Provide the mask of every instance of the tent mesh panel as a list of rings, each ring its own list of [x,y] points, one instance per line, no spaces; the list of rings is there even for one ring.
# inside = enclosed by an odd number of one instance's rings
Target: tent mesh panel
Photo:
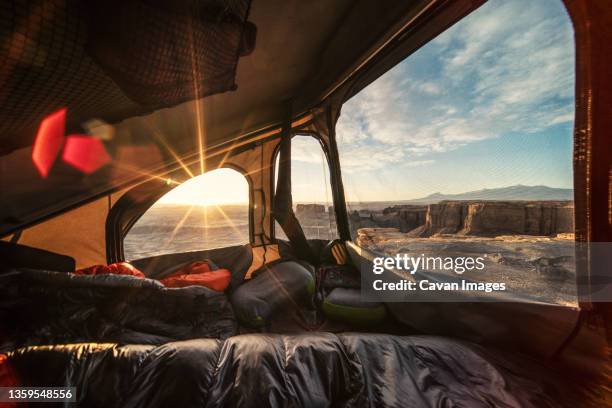
[[[233,89],[238,56],[245,53],[243,37],[250,0],[177,0],[172,2],[157,0],[106,1],[96,0],[81,1],[75,0],[8,0],[0,3],[0,153],[31,144],[41,119],[62,107],[68,107],[68,130],[78,129],[86,119],[99,118],[113,122],[192,99]]]

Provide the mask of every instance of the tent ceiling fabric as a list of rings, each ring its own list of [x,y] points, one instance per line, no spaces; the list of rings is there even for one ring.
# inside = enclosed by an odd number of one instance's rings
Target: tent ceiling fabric
[[[170,3],[153,0],[109,1],[49,0],[43,1],[13,0],[0,7],[0,12],[9,23],[0,23],[0,60],[11,62],[0,67],[0,115],[2,119],[0,137],[0,235],[17,230],[49,215],[142,179],[145,175],[161,174],[185,157],[193,157],[204,148],[231,141],[246,133],[282,122],[287,114],[287,105],[293,102],[293,114],[303,112],[319,104],[321,96],[377,44],[412,13],[430,2],[425,0],[384,0],[375,2],[343,0],[252,0],[249,8],[249,0],[180,0]],[[41,178],[30,159],[32,148],[39,124],[56,104],[59,108],[67,106],[66,133],[86,134],[102,140],[112,159],[111,163],[90,174],[82,174],[61,160],[61,151],[47,178]],[[216,75],[218,82],[190,90],[184,86],[188,71],[184,43],[186,34],[175,30],[186,21],[190,25],[203,23],[196,35],[214,40],[211,59],[209,46],[201,45],[194,63],[204,75]],[[147,23],[156,25],[152,40],[171,45],[157,49],[141,39],[113,48],[113,42],[126,43],[126,33],[119,28],[109,33],[103,17],[112,15],[117,7],[121,27],[139,15],[148,15],[137,24],[141,32],[149,29]],[[57,36],[47,35],[41,37],[47,48],[37,48],[28,36],[11,34],[39,30],[56,30],[74,39],[81,48],[63,50],[55,43]],[[79,13],[63,15],[63,25],[44,26],[44,19],[76,5]],[[137,75],[141,71],[147,73],[147,60],[159,68],[150,75]],[[92,11],[100,20],[88,29]],[[185,6],[198,16],[194,18],[183,15]],[[20,57],[29,60],[28,69],[18,62]],[[236,59],[225,58],[227,50],[233,50]],[[156,15],[169,15],[162,26]],[[32,86],[23,88],[24,79],[33,80]],[[212,24],[201,13],[216,16]],[[93,32],[87,43],[84,38],[87,29]],[[93,98],[79,99],[93,89]],[[191,100],[195,93],[206,98]],[[219,4],[229,5],[229,9],[219,8]],[[175,5],[179,11],[166,9]],[[222,60],[220,67],[212,62]]]

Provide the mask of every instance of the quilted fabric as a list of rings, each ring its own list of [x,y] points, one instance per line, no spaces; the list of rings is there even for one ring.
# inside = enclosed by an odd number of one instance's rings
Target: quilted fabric
[[[86,342],[108,342],[148,344],[160,344],[172,341],[206,337],[223,338],[236,334],[237,325],[231,305],[225,294],[202,286],[192,286],[180,288],[166,288],[157,280],[122,274],[81,275],[48,271],[19,269],[0,274],[0,352],[26,346]]]
[[[593,405],[578,393],[573,382],[562,380],[557,373],[516,355],[509,361],[473,345],[438,337],[422,336],[403,337],[388,335],[350,333],[338,335],[327,333],[312,333],[294,336],[257,334],[236,336],[225,340],[199,339],[168,343],[160,346],[101,344],[76,344],[22,348],[8,353],[5,361],[17,374],[23,386],[76,386],[79,406],[92,407],[344,407],[555,407],[559,406],[586,407]]]

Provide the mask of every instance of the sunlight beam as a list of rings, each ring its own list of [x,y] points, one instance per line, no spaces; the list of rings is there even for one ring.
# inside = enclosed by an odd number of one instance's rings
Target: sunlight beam
[[[149,129],[155,137],[163,146],[173,157],[187,174],[191,179],[195,176],[188,167],[184,163],[180,158],[178,154],[174,151],[161,133],[160,133],[149,124],[146,122],[144,122]]]
[[[195,206],[191,205],[185,214],[177,224],[173,230],[169,238],[166,242],[163,248],[163,250],[165,250],[169,247],[177,233],[182,227],[192,212]]]
[[[180,185],[182,182],[173,179],[168,177],[165,177],[151,173],[145,171],[135,167],[116,161],[112,163],[112,167],[129,172],[148,177],[148,178],[145,182],[153,179],[157,179],[171,184]]]
[[[203,205],[202,210],[204,220],[203,237],[203,242],[206,243],[208,242],[208,227],[207,229],[208,223],[208,207]]]
[[[198,145],[200,168],[201,174],[205,174],[204,149],[204,131],[200,97],[198,84],[199,80],[199,72],[196,57],[192,23],[190,21],[189,29],[191,52],[192,75],[194,90],[196,117],[196,130]]]
[[[214,205],[214,206],[228,223],[229,227],[239,236],[242,235],[242,234],[238,228],[234,225],[234,222],[225,212],[219,205]]]

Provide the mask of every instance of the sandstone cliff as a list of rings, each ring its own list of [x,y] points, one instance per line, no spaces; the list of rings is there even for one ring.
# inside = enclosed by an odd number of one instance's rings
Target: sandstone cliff
[[[325,206],[320,204],[297,204],[296,209],[296,215],[300,215],[313,216],[325,214]]]
[[[547,236],[573,232],[574,228],[573,215],[573,203],[569,201],[445,201],[429,205],[424,224],[409,232],[409,236],[418,237],[427,237],[440,234],[453,234],[473,236],[520,235],[532,235]]]

